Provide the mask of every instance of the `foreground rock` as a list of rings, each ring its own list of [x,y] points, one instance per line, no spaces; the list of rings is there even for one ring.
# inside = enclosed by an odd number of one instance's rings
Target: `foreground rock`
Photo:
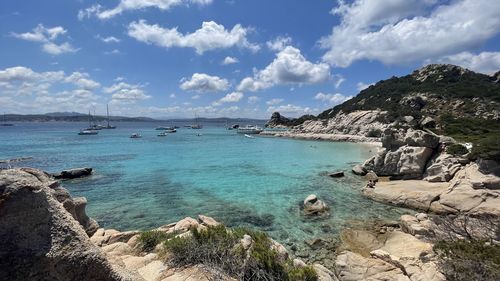
[[[321,200],[318,199],[316,195],[312,194],[307,197],[306,198],[303,203],[303,210],[305,215],[312,216],[319,216],[328,214],[329,209],[326,203]]]
[[[339,280],[344,281],[364,280],[397,281],[444,281],[445,277],[440,271],[437,265],[437,260],[432,248],[432,244],[421,240],[417,237],[409,233],[406,233],[406,228],[402,228],[403,231],[396,229],[384,234],[381,234],[377,237],[369,232],[365,231],[361,231],[349,230],[343,234],[343,241],[348,244],[344,247],[348,250],[342,251],[337,257],[335,265],[335,270]],[[401,218],[402,224],[408,225],[408,221],[413,221],[416,227],[426,224],[428,219],[422,214],[420,214],[416,217],[407,215]]]
[[[58,174],[54,174],[55,179],[72,179],[84,177],[89,176],[92,174],[92,168],[86,167],[84,168],[77,168],[68,170],[64,170],[62,171]]]
[[[78,205],[71,201],[68,193],[46,174],[38,170],[32,169],[12,169],[8,170],[0,170],[0,232],[0,280],[142,280],[120,268],[112,266],[98,248],[91,243],[81,224],[76,220],[74,216],[82,213],[82,208],[76,210],[69,205],[69,209],[75,210],[73,214],[67,210],[69,204]]]
[[[469,164],[463,169],[456,173],[455,177],[449,183],[443,182],[436,183],[416,180],[380,182],[375,185],[374,188],[368,187],[363,188],[363,194],[368,197],[377,201],[421,210],[434,212],[440,214],[455,214],[459,213],[479,216],[486,215],[500,216],[500,192],[497,188],[500,184],[500,178],[492,174],[485,175],[479,171],[477,164]]]

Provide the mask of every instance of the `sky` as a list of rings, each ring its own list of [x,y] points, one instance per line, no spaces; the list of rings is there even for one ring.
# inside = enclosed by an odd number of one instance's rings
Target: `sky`
[[[319,113],[357,95],[359,91],[378,81],[408,74],[428,63],[453,63],[488,75],[500,70],[500,1],[486,0],[363,0],[341,1],[315,0],[171,0],[2,0],[0,6],[0,112],[25,114],[55,112],[94,112],[104,115],[108,103],[112,115],[164,118],[223,117],[268,119],[275,110],[288,117]]]

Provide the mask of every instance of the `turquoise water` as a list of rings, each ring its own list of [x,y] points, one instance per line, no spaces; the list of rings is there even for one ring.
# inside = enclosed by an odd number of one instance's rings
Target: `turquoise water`
[[[89,166],[94,168],[94,175],[89,178],[64,182],[64,186],[75,196],[85,196],[88,200],[87,213],[98,221],[102,227],[124,230],[153,228],[189,216],[205,214],[213,217],[229,226],[244,225],[268,231],[274,237],[284,242],[294,242],[336,232],[353,221],[381,218],[397,218],[404,210],[373,202],[361,196],[362,180],[349,172],[353,163],[361,162],[375,152],[369,146],[351,143],[318,142],[264,137],[251,139],[208,123],[202,130],[180,128],[177,133],[162,138],[156,136],[155,123],[118,123],[117,130],[103,130],[96,136],[77,136],[77,131],[85,124],[71,123],[30,123],[0,128],[0,159],[23,157],[33,157],[33,159],[14,166],[31,166],[54,172],[73,167]],[[300,211],[300,204],[305,197],[313,192],[331,206],[330,217],[321,219],[304,218]],[[330,179],[325,173],[336,170],[346,171],[346,177],[339,179]],[[140,139],[129,139],[131,132],[139,132],[144,136]]]

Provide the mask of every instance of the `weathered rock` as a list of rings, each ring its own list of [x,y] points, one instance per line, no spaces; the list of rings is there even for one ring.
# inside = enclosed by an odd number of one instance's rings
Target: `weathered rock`
[[[344,229],[341,233],[341,238],[342,244],[341,248],[345,250],[349,250],[355,252],[364,256],[369,256],[369,253],[374,250],[380,248],[383,244],[379,241],[375,235],[368,231],[362,230],[348,229]]]
[[[383,132],[382,141],[383,147],[390,150],[393,150],[406,145],[414,147],[426,147],[432,149],[436,149],[439,144],[439,137],[429,133],[419,130],[415,130],[399,131],[392,129],[388,129]]]
[[[417,178],[421,177],[428,161],[433,153],[432,149],[425,147],[415,147],[404,145],[393,151],[382,151],[375,156],[368,160],[363,165],[364,169],[373,171],[380,176],[390,176],[407,179]]]
[[[385,203],[427,211],[431,208],[431,203],[439,199],[440,195],[448,189],[448,183],[434,183],[418,180],[402,180],[400,181],[378,182],[374,188],[364,188],[362,191],[364,195],[374,200]]]
[[[354,174],[358,175],[363,176],[367,174],[367,170],[361,165],[357,164],[358,165],[353,166],[352,171]]]
[[[378,182],[378,178],[379,179],[376,173],[372,171],[371,171],[367,173],[365,177],[366,179],[367,180],[374,183]]]
[[[198,218],[199,223],[207,227],[212,227],[220,225],[221,224],[214,219],[214,218],[202,215],[199,215]]]
[[[358,254],[348,251],[343,251],[337,257],[335,267],[338,278],[342,281],[356,281],[360,280],[383,281],[410,281],[410,279],[405,275],[401,269],[380,259],[366,258]]]
[[[318,276],[318,281],[338,281],[338,279],[334,272],[333,272],[322,265],[317,263],[312,265],[314,266],[313,267],[316,272]]]
[[[312,194],[307,197],[306,198],[303,203],[303,210],[306,215],[323,215],[327,213],[329,209],[325,202],[322,202],[324,201],[318,199],[316,195]]]
[[[57,179],[72,179],[84,177],[91,175],[93,169],[88,167],[84,167],[86,168],[78,168],[66,170],[61,171],[59,174],[55,174],[54,177]]]
[[[335,171],[337,172],[333,172],[329,174],[330,177],[335,178],[344,177],[344,172],[342,171]]]
[[[462,165],[459,159],[449,154],[441,153],[437,158],[433,160],[429,163],[424,176],[424,180],[431,182],[446,182],[450,181],[453,177],[462,167]]]
[[[197,228],[199,225],[198,221],[190,217],[186,217],[178,222],[176,224],[173,228],[173,231],[187,231],[191,229],[192,228]]]
[[[431,117],[427,116],[420,121],[420,125],[425,128],[435,128],[436,126],[436,121]]]
[[[112,267],[97,247],[91,243],[87,235],[81,226],[56,198],[52,189],[53,184],[48,180],[48,176],[42,172],[32,169],[12,169],[0,171],[0,235],[0,280],[135,280],[133,276]]]

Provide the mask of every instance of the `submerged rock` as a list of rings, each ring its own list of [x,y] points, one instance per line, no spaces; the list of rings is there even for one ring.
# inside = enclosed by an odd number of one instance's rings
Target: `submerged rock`
[[[335,171],[337,172],[333,172],[329,174],[330,177],[335,178],[344,177],[344,172],[342,171]]]

